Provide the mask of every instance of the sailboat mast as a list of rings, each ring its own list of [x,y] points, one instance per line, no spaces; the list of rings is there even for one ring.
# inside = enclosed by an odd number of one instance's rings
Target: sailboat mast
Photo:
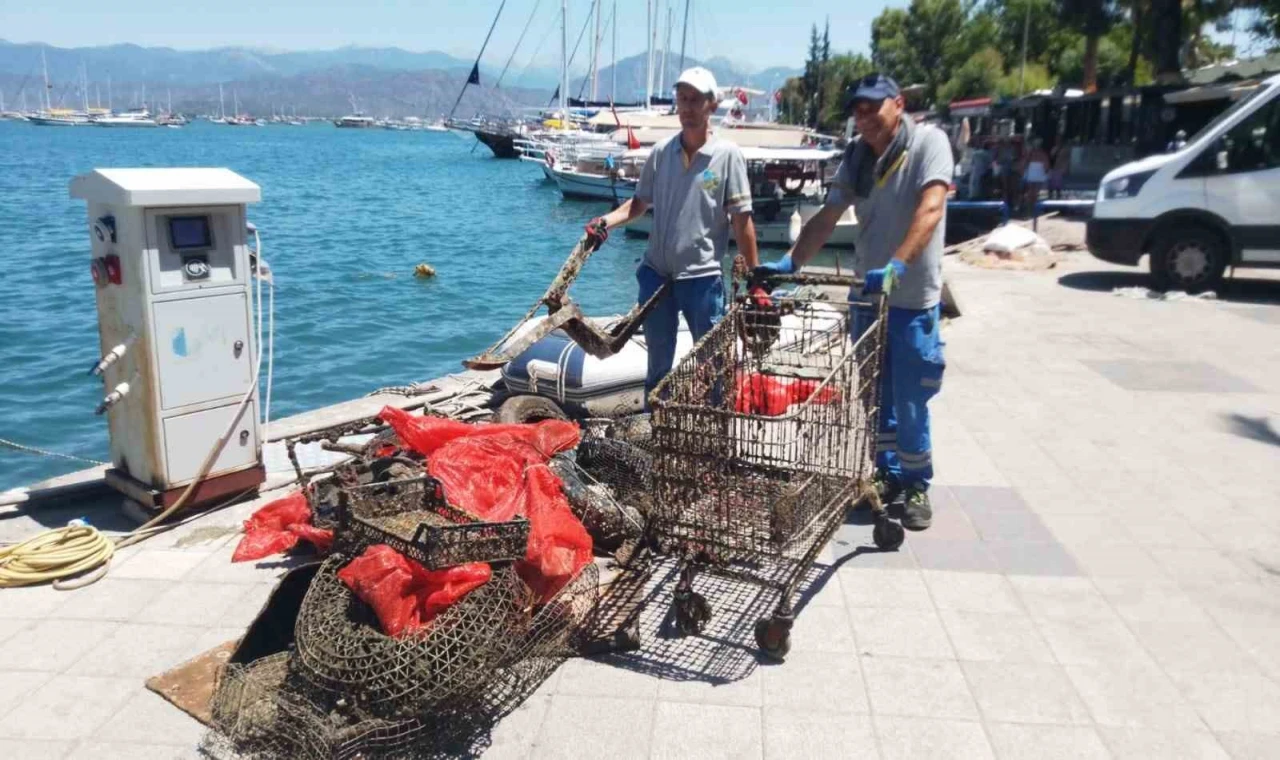
[[[596,0],[594,5],[595,15],[595,29],[593,39],[592,74],[591,99],[594,101],[598,99],[598,89],[599,59],[600,48],[602,39],[600,27],[601,25],[602,0]]]
[[[502,0],[491,26],[473,66],[473,72],[478,83],[478,65],[483,56],[485,50],[487,46],[505,5],[506,0]],[[448,119],[452,119],[454,113],[459,105],[468,85],[471,84],[472,77],[469,76],[458,96],[453,107],[450,111]]]
[[[647,20],[646,35],[648,48],[645,99],[645,108],[649,108],[651,104],[653,87],[654,61],[654,32],[656,28],[654,22],[654,0],[647,0]]]
[[[617,81],[617,60],[616,55],[617,51],[616,47],[617,37],[617,0],[614,0],[613,13],[611,52],[612,59],[611,70],[611,103],[616,103],[617,95],[616,91]]]
[[[661,63],[659,71],[659,79],[658,92],[665,92],[665,76],[667,64],[667,52],[670,46],[670,42],[672,25],[672,12],[669,1],[667,4],[667,16],[666,35],[662,50]]]
[[[692,0],[685,0],[685,10],[682,34],[680,62],[679,68],[682,72],[684,70],[686,45],[689,19],[690,7]]]
[[[111,79],[110,75],[107,76],[108,92],[108,110],[113,112],[113,105],[112,86]]]
[[[223,88],[221,83],[219,83],[219,105],[220,103],[219,118],[220,120],[225,121],[225,110],[224,101]]]
[[[560,119],[562,128],[567,130],[568,120],[567,102],[568,84],[568,64],[567,31],[568,24],[567,11],[567,0],[561,0],[562,30],[562,63],[561,82],[559,90],[560,98]]]
[[[42,59],[42,65],[45,87],[45,110],[47,112],[52,110],[51,103],[51,88],[48,75],[47,66],[47,62],[44,47],[41,51]]]
[[[81,69],[81,82],[82,104],[83,111],[87,114],[89,109],[88,101],[87,82],[87,68],[82,60]]]

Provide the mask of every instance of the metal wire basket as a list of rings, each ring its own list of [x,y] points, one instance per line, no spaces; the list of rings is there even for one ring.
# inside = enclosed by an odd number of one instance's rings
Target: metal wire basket
[[[508,562],[523,558],[527,550],[529,523],[522,516],[506,522],[485,522],[448,504],[442,497],[438,482],[428,476],[341,488],[338,497],[338,538],[342,549],[353,554],[372,544],[386,544],[432,570],[474,562]]]
[[[312,685],[345,696],[374,715],[394,719],[420,714],[449,699],[479,692],[491,671],[510,659],[512,648],[524,638],[533,613],[533,596],[510,565],[494,567],[491,579],[439,614],[429,625],[411,635],[396,639],[383,633],[372,610],[338,579],[337,573],[351,558],[335,553],[321,567],[303,601],[295,627],[297,672]]]
[[[873,461],[885,320],[884,299],[869,303],[824,300],[791,296],[775,298],[771,310],[746,303],[736,304],[656,388],[651,397],[655,448],[651,534],[658,545],[782,591],[775,622],[789,629],[790,599],[799,578],[840,522],[846,507],[869,480]],[[693,566],[686,568],[676,592],[678,628],[685,632],[699,631],[711,613],[708,602],[692,592]],[[763,647],[767,653],[785,654],[785,643]]]

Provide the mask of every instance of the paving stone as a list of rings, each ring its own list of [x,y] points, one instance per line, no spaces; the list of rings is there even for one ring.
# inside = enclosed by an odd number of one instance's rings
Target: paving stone
[[[863,657],[861,660],[873,709],[876,715],[890,715],[977,720],[978,712],[960,667],[956,661],[870,657]]]
[[[842,584],[845,600],[849,607],[864,607],[933,609],[934,605],[920,570],[852,570],[842,569],[841,573],[844,577]]]
[[[33,692],[0,720],[0,737],[24,739],[73,740],[89,737],[121,707],[138,688],[136,679],[103,678],[63,675],[52,679]]]
[[[1171,670],[1169,674],[1180,691],[1214,732],[1234,731],[1248,733],[1280,733],[1280,687],[1272,680],[1256,672],[1248,671],[1220,671],[1212,672]]]
[[[0,719],[4,716],[7,712],[28,699],[31,694],[54,677],[53,673],[36,671],[0,671],[0,682],[3,686],[0,690]]]
[[[1029,508],[1016,489],[1008,488],[978,487],[970,486],[952,486],[949,491],[963,510],[971,515],[1004,512],[1022,513],[1029,512]]]
[[[802,608],[819,607],[844,607],[844,599],[839,570],[829,565],[815,565],[810,574],[810,578],[800,584],[797,590],[795,605]]]
[[[937,612],[929,610],[878,608],[852,608],[851,612],[857,643],[857,651],[862,655],[953,659],[955,655]]]
[[[933,540],[926,537],[910,537],[907,544],[915,558],[918,566],[924,569],[981,573],[993,573],[999,571],[999,564],[984,542],[974,541]]]
[[[1183,361],[1151,361],[1127,359],[1112,359],[1108,360],[1084,360],[1084,364],[1122,388],[1132,391],[1152,391],[1186,393],[1256,393],[1261,391],[1251,383],[1207,362]]]
[[[874,723],[884,760],[985,760],[994,756],[982,726],[979,722],[884,716],[875,716]]]
[[[1251,669],[1257,666],[1250,656],[1215,623],[1211,622],[1184,623],[1160,621],[1135,621],[1128,624],[1130,628],[1159,664],[1167,670],[1220,670]]]
[[[210,552],[199,552],[145,548],[119,565],[113,562],[110,574],[117,579],[179,580],[210,556]]]
[[[112,743],[96,741],[86,741],[81,744],[68,756],[68,760],[192,760],[201,756],[195,748],[179,747],[171,745],[140,743]]]
[[[663,702],[674,702],[708,704],[732,706],[757,707],[763,705],[764,668],[757,668],[752,674],[742,679],[720,684],[713,684],[705,681],[661,679],[658,691],[658,699]]]
[[[825,652],[851,655],[856,652],[853,631],[850,625],[848,611],[841,605],[840,607],[807,607],[799,611],[795,619],[791,635],[792,652]]]
[[[870,716],[842,713],[833,713],[780,706],[768,706],[763,710],[764,736],[764,756],[769,760],[790,760],[794,758],[812,758],[816,760],[876,760],[879,756]]]
[[[1235,760],[1273,760],[1280,755],[1280,733],[1219,732],[1215,735],[1219,742],[1230,754]]]
[[[1170,577],[1176,580],[1188,579],[1194,582],[1217,581],[1247,581],[1257,577],[1257,573],[1251,571],[1236,558],[1216,549],[1208,548],[1184,548],[1152,547],[1148,550],[1156,563],[1161,566]]]
[[[164,592],[143,609],[132,621],[137,623],[188,626],[212,626],[220,624],[226,611],[245,593],[245,587],[235,584],[205,583],[184,582]]]
[[[659,703],[655,713],[651,758],[661,760],[692,757],[731,760],[757,759],[763,756],[762,718],[760,708],[702,704],[698,705],[666,703]]]
[[[492,731],[490,737],[490,745],[481,756],[487,760],[523,760],[529,756],[534,742],[550,708],[551,697],[535,695],[526,700],[511,713],[503,718]]]
[[[189,659],[189,651],[201,632],[199,628],[127,623],[119,626],[87,652],[72,667],[77,675],[125,677],[144,679],[156,675]]]
[[[962,667],[971,690],[985,719],[989,721],[1070,725],[1086,725],[1091,723],[1088,711],[1060,666],[1045,664],[984,662],[962,662]]]
[[[1162,758],[1168,760],[1229,760],[1230,757],[1213,735],[1205,731],[1171,731],[1143,729],[1099,727],[1098,731],[1117,760],[1146,760],[1150,758]]]
[[[123,621],[131,619],[159,595],[174,585],[172,581],[120,578],[113,574],[87,587],[68,594],[69,599],[51,614],[50,618],[108,621]]]
[[[1187,701],[1183,699],[1174,683],[1153,663],[1136,660],[1087,665],[1071,665],[1066,668],[1069,677],[1097,723],[1102,726],[1178,730],[1198,730],[1206,728]]]
[[[997,541],[987,543],[988,550],[996,560],[999,570],[1006,575],[1060,576],[1079,576],[1083,573],[1074,558],[1064,547],[1057,543],[1013,543]]]
[[[1051,578],[1031,576],[1012,576],[1008,579],[1030,615],[1037,620],[1115,620],[1118,616],[1089,578]]]
[[[1097,731],[1090,727],[1077,727],[988,723],[987,729],[998,756],[1004,758],[1033,758],[1041,760],[1107,760],[1111,757]]]
[[[15,760],[56,760],[66,757],[68,752],[76,745],[73,741],[48,741],[0,739],[0,757],[11,758]]]
[[[1093,664],[1117,662],[1149,662],[1149,657],[1137,639],[1118,618],[1104,620],[1083,619],[1078,621],[1060,620],[1037,620],[1042,634],[1048,642],[1059,663],[1066,665]]]
[[[180,747],[193,747],[198,743],[206,730],[200,723],[152,692],[145,690],[138,692],[111,718],[93,735],[93,739],[109,742],[176,745]]]
[[[1207,623],[1211,619],[1204,609],[1193,597],[1186,593],[1173,581],[1142,579],[1096,578],[1094,585],[1121,617],[1130,622]]]
[[[828,654],[794,653],[788,656],[785,663],[762,666],[764,703],[766,707],[775,706],[831,712],[869,713],[867,694],[856,657],[832,656]]]
[[[4,641],[19,632],[33,626],[35,623],[28,619],[14,618],[12,619],[0,619],[0,646],[3,646]]]
[[[24,587],[5,589],[0,595],[0,619],[42,619],[48,616],[59,607],[70,599],[70,594],[53,590],[49,584],[42,586]]]
[[[1055,662],[1054,655],[1035,624],[1028,617],[1017,615],[995,615],[962,611],[944,610],[940,615],[958,659],[965,661],[1051,664]]]
[[[603,757],[649,759],[656,705],[653,701],[623,699],[597,696],[593,697],[557,695],[552,697],[547,717],[538,733],[530,757],[538,758],[598,760]]]
[[[32,670],[61,672],[68,668],[101,640],[118,628],[119,624],[110,622],[49,620],[44,620],[20,631],[9,638],[0,650],[0,670]]]
[[[1168,579],[1165,569],[1155,561],[1144,547],[1133,545],[1110,546],[1089,543],[1067,545],[1067,549],[1086,575],[1097,577],[1113,577],[1155,579]]]
[[[560,695],[623,697],[631,699],[653,699],[657,697],[659,680],[649,675],[606,660],[599,661],[585,658],[572,658],[559,668],[559,681],[555,692]]]
[[[1010,583],[1003,575],[933,571],[926,570],[924,576],[936,606],[941,610],[957,610],[998,614],[1021,614],[1024,610]]]

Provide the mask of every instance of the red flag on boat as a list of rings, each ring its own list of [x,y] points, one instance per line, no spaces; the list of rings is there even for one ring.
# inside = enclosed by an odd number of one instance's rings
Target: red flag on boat
[[[627,126],[627,142],[629,150],[635,150],[641,148],[641,143],[635,135],[630,125]]]
[[[747,94],[744,89],[739,88],[736,93],[738,101],[744,106],[748,104],[748,98]]]

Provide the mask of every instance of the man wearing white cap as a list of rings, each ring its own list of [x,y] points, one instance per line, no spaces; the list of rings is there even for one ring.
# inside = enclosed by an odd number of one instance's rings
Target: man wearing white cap
[[[670,370],[674,359],[679,316],[682,312],[696,342],[720,319],[724,308],[723,261],[727,251],[730,223],[745,265],[750,269],[758,265],[757,241],[751,214],[751,194],[745,159],[736,144],[716,137],[710,128],[710,119],[718,105],[717,83],[711,72],[699,66],[684,71],[675,84],[676,106],[682,132],[657,144],[647,158],[634,196],[609,214],[591,220],[586,233],[603,244],[610,228],[625,225],[653,208],[653,225],[644,259],[637,272],[640,304],[645,302],[668,280],[674,287],[648,316],[643,325],[649,355],[645,387],[646,409],[650,392]]]

